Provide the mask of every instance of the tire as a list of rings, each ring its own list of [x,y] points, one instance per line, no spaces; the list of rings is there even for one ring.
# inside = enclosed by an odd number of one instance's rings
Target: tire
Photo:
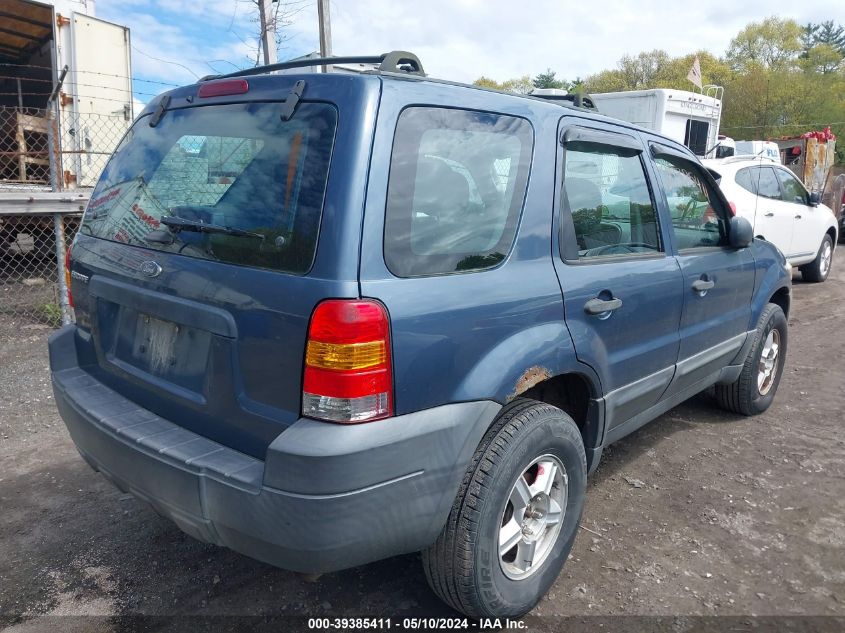
[[[818,251],[816,259],[810,263],[802,266],[798,269],[801,271],[803,280],[809,282],[817,283],[825,281],[828,276],[832,266],[833,246],[833,241],[829,234],[825,234]]]
[[[761,315],[756,329],[754,342],[739,377],[733,384],[715,386],[715,394],[718,404],[726,410],[744,415],[757,415],[767,410],[773,401],[782,375],[787,349],[788,335],[787,320],[780,306],[769,303]],[[771,365],[772,373],[768,379],[763,381],[761,389],[760,379],[761,372],[761,358],[766,348],[768,357],[771,353],[770,341],[778,344],[776,354]]]
[[[584,503],[586,483],[586,457],[581,435],[574,421],[558,408],[532,400],[517,399],[504,408],[484,437],[467,470],[445,526],[436,542],[421,553],[425,575],[434,593],[454,609],[470,617],[518,617],[529,611],[545,594],[558,576],[576,537]],[[561,477],[549,490],[547,500],[557,498],[558,507],[564,509],[561,520],[556,525],[535,529],[535,565],[523,572],[516,568],[523,566],[516,558],[529,538],[518,528],[510,534],[520,542],[500,560],[499,540],[504,521],[510,527],[519,526],[518,514],[510,500],[521,480],[527,488],[531,471],[536,477],[531,485],[541,487],[551,473]],[[547,521],[555,513],[553,504],[546,507],[547,513],[538,521]],[[526,531],[535,528],[531,518],[525,518]],[[508,577],[505,570],[512,574],[526,574],[520,578]],[[544,502],[539,494],[531,498]]]

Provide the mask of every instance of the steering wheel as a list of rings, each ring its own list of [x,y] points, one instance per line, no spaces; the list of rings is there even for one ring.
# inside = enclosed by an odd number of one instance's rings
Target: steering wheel
[[[598,256],[606,254],[621,254],[634,253],[639,252],[633,249],[640,247],[654,249],[654,245],[640,242],[630,242],[628,243],[613,244],[590,249],[585,254],[589,256]]]

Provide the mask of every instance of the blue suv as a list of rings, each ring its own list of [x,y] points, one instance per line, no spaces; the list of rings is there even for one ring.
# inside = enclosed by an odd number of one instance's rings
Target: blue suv
[[[517,616],[530,610],[557,578],[577,533],[588,475],[597,467],[603,448],[695,394],[714,386],[718,404],[745,416],[766,410],[775,395],[785,359],[791,288],[786,260],[771,244],[753,239],[748,221],[734,216],[712,176],[686,147],[661,136],[573,105],[428,79],[415,56],[400,51],[377,57],[328,60],[377,62],[371,72],[273,75],[296,64],[280,64],[207,79],[166,93],[149,104],[117,148],[93,193],[67,263],[76,322],[50,337],[50,362],[57,406],[84,460],[120,488],[144,500],[190,535],[290,570],[328,572],[419,550],[431,589],[453,608],[470,616]]]

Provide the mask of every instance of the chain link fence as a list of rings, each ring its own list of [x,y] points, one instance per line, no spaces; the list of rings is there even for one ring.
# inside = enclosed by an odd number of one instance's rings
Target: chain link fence
[[[65,109],[57,116],[53,110],[0,106],[0,318],[14,326],[2,330],[13,333],[21,328],[56,327],[68,318],[62,310],[64,264],[61,257],[78,229],[82,208],[114,149],[131,123],[128,113],[123,111],[113,114],[81,113]]]
[[[64,237],[65,247],[69,246],[78,228],[80,215],[40,214],[24,216],[0,216],[0,319],[13,327],[5,327],[4,331],[11,334],[22,329],[34,329],[38,326],[57,327],[62,324],[62,299],[59,287],[59,276],[64,274],[63,264],[57,256],[56,243],[57,233]],[[62,225],[57,232],[56,222]]]

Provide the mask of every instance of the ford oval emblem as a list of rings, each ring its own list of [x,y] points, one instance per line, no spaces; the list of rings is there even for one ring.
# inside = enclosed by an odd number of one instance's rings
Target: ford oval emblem
[[[142,263],[139,268],[142,273],[146,276],[151,277],[157,277],[162,271],[162,267],[155,261],[150,260]]]

